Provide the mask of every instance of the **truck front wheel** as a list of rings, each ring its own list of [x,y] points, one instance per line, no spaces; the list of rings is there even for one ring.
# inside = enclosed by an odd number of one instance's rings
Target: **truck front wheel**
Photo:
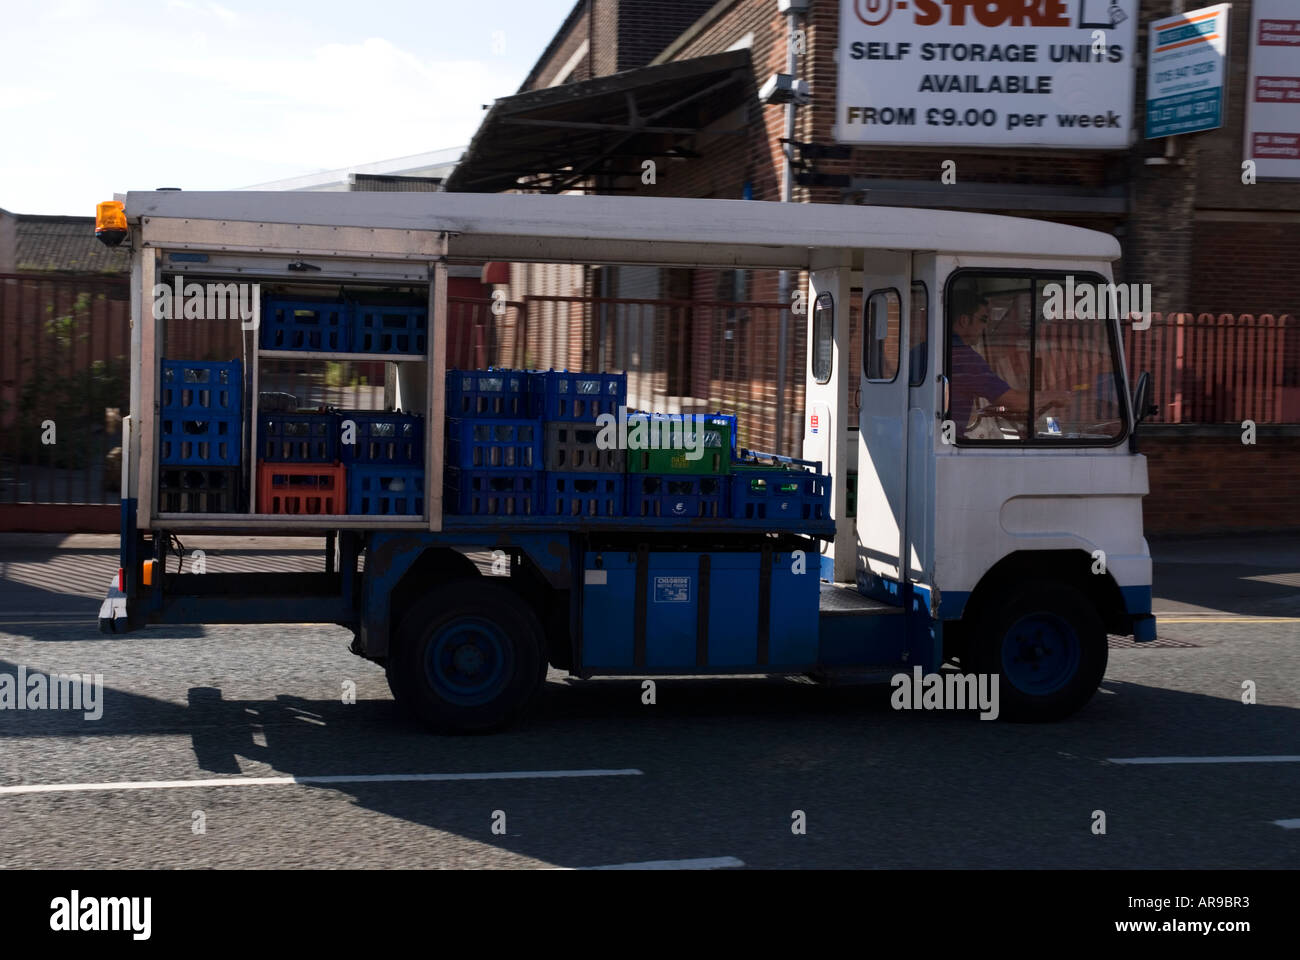
[[[1033,581],[1017,587],[1003,603],[991,606],[975,625],[974,636],[969,638],[970,664],[962,663],[965,671],[999,676],[1000,715],[1015,721],[1049,721],[1063,719],[1078,710],[1093,696],[1104,674],[1108,658],[1108,641],[1103,621],[1086,595],[1071,585],[1052,581]]]
[[[389,684],[400,706],[439,733],[485,733],[509,725],[523,713],[540,689],[546,670],[541,627],[531,608],[506,585],[473,578],[454,582],[432,591],[415,603],[401,620],[387,667]]]

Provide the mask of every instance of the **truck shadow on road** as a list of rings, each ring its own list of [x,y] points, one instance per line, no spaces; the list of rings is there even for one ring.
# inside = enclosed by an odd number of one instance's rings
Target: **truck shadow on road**
[[[991,723],[951,711],[895,711],[887,682],[814,684],[781,678],[658,679],[655,704],[645,704],[641,679],[566,680],[553,674],[535,711],[514,728],[491,736],[438,737],[403,719],[375,676],[361,676],[356,703],[293,696],[228,700],[220,686],[190,686],[184,704],[105,687],[103,719],[91,722],[69,711],[0,712],[0,748],[15,738],[67,739],[67,750],[102,737],[144,738],[132,758],[131,774],[94,780],[267,776],[348,778],[346,782],[219,790],[224,804],[258,803],[267,790],[320,790],[351,799],[351,806],[308,828],[286,826],[335,866],[453,866],[478,863],[577,867],[736,855],[749,865],[788,864],[791,811],[815,809],[819,828],[799,854],[829,865],[860,860],[881,841],[869,824],[912,823],[927,804],[950,809],[947,798],[963,796],[960,818],[997,835],[1010,797],[1026,809],[1049,811],[1071,795],[1090,810],[1108,782],[1107,804],[1117,809],[1149,807],[1141,775],[1110,760],[1136,757],[1294,754],[1300,718],[1296,708],[1242,704],[1234,687],[1214,697],[1110,680],[1078,715],[1053,725]],[[365,780],[384,775],[593,771],[640,771],[634,775],[400,782]],[[392,818],[395,849],[363,849],[330,831],[346,830],[362,810]],[[156,768],[150,763],[148,737],[189,736],[199,774]],[[1294,775],[1294,764],[1258,764],[1246,769],[1257,783]],[[1021,864],[1051,865],[1062,851],[1024,847]],[[284,795],[295,822],[323,807]],[[1081,829],[1077,862],[1103,864],[1095,850]],[[1008,826],[1000,855],[1029,841]],[[505,816],[506,834],[492,833],[497,811]],[[925,850],[912,866],[931,863]],[[212,847],[212,866],[225,854]],[[1180,769],[1206,776],[1206,767]]]
[[[1026,725],[983,722],[968,713],[893,710],[888,683],[819,686],[781,678],[659,680],[655,705],[643,704],[641,680],[549,681],[537,710],[515,728],[493,736],[437,737],[401,717],[390,700],[360,701],[355,705],[283,697],[254,703],[225,701],[217,688],[192,688],[187,716],[196,757],[207,772],[237,774],[251,759],[293,776],[601,770],[637,770],[639,775],[424,783],[364,782],[308,786],[345,794],[359,807],[429,829],[430,848],[447,844],[446,835],[533,861],[572,867],[739,854],[749,864],[786,862],[791,810],[815,806],[828,836],[868,838],[862,820],[912,820],[919,804],[944,805],[943,797],[963,794],[973,823],[998,824],[1010,794],[1029,808],[1051,810],[1074,787],[1080,797],[1095,795],[1095,778],[1113,778],[1127,801],[1110,798],[1118,807],[1147,805],[1138,768],[1111,763],[1115,759],[1175,755],[1294,754],[1300,710],[1241,703],[1234,688],[1220,698],[1110,681],[1083,711],[1060,724]],[[1247,767],[1261,781],[1293,775],[1292,764]],[[499,811],[509,818],[505,836],[492,833],[492,816]],[[755,823],[771,823],[770,836],[755,846]],[[834,864],[837,850],[821,847],[818,853]],[[1096,853],[1082,844],[1076,853],[1086,861]]]

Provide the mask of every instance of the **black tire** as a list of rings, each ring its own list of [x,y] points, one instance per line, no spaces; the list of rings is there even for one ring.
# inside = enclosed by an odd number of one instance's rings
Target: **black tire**
[[[477,579],[452,581],[427,594],[412,606],[399,624],[387,664],[388,683],[402,709],[438,733],[486,733],[508,726],[526,710],[542,686],[546,672],[542,630],[536,616],[524,600],[503,584]]]
[[[1074,713],[1091,699],[1104,675],[1108,659],[1108,642],[1105,626],[1096,608],[1080,589],[1055,581],[1031,581],[1016,588],[1003,603],[990,606],[975,624],[963,662],[964,671],[998,676],[1000,717],[1017,722],[1058,721]]]

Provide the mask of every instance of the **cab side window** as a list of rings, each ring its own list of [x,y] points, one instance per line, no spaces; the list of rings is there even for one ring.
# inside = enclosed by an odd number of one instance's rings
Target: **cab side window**
[[[892,382],[897,375],[899,367],[901,307],[898,291],[891,289],[873,291],[866,302],[863,344],[863,371],[867,380],[875,382]]]

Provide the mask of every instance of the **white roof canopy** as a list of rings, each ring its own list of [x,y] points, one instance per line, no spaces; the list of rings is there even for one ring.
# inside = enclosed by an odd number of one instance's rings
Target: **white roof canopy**
[[[1113,261],[1121,255],[1118,241],[1107,233],[1048,222],[976,213],[893,207],[678,198],[560,195],[435,193],[186,192],[129,192],[125,208],[130,221],[153,218],[447,233],[450,258],[601,263],[668,263],[800,268],[809,266],[814,251],[877,249],[932,251],[956,254]]]

